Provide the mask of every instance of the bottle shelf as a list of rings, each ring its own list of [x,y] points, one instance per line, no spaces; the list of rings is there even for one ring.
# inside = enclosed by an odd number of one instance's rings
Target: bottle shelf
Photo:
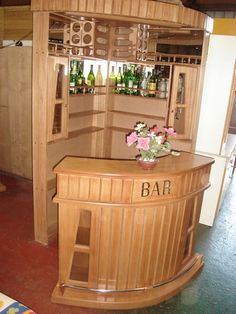
[[[75,137],[90,133],[98,132],[104,130],[104,128],[98,127],[89,127],[80,129],[76,130],[70,131],[68,133],[68,137],[67,139],[75,138]]]
[[[169,97],[166,96],[166,92],[163,92],[159,90],[153,90],[150,94],[150,90],[146,89],[138,88],[125,88],[125,89],[122,87],[114,87],[110,86],[109,88],[113,90],[112,93],[113,94],[129,96],[137,96],[145,98],[156,98],[165,100]],[[162,93],[164,93],[163,95],[162,97]],[[143,93],[143,95],[140,94]]]
[[[69,95],[73,97],[78,96],[87,96],[102,95],[106,95],[106,93],[107,92],[98,90],[99,89],[105,89],[106,86],[104,85],[94,85],[90,86],[86,85],[77,85],[73,87],[70,87],[70,89],[73,89],[77,91],[79,89],[83,90],[81,91],[83,92],[69,93]],[[91,92],[89,91],[87,90],[91,90]]]
[[[87,110],[89,111],[85,111],[72,113],[69,114],[69,119],[71,119],[79,117],[88,116],[93,115],[106,113],[104,111],[96,110]]]
[[[140,117],[148,119],[154,119],[161,120],[165,121],[165,116],[159,116],[144,114],[135,112],[133,113],[134,112],[120,111],[116,110],[112,110],[111,112],[110,110],[110,113],[115,114],[120,114],[128,116]]]
[[[155,94],[157,95],[153,97],[154,96],[150,96],[146,95],[148,96],[136,95],[132,94],[118,93],[110,93],[113,95],[119,97],[127,97],[131,98],[133,95],[133,97],[137,97],[150,100],[151,101],[157,101],[166,102],[168,98],[166,96],[165,98],[161,98],[157,96],[159,94]]]

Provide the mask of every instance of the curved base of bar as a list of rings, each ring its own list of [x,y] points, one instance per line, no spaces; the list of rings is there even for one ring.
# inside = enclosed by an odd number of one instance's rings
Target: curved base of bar
[[[200,272],[204,264],[202,255],[195,254],[193,258],[181,271],[180,275],[175,277],[173,280],[154,288],[149,288],[140,291],[124,292],[111,292],[107,293],[97,292],[66,287],[62,288],[58,283],[53,292],[51,302],[77,306],[89,308],[104,309],[111,309],[115,310],[121,309],[125,310],[126,309],[142,308],[158,304],[166,300],[180,292],[187,283],[190,282],[193,277]]]

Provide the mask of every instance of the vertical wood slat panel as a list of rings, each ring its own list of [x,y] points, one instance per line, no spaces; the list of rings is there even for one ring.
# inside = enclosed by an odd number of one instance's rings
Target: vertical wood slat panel
[[[134,214],[134,210],[129,208],[123,208],[123,221],[122,225],[123,227],[121,231],[120,250],[118,266],[117,284],[117,288],[119,289],[123,289],[127,288],[128,269],[129,263],[129,256],[131,245],[132,232],[133,226]],[[129,227],[131,228],[126,228],[127,225],[131,226]]]
[[[100,245],[101,223],[101,219],[100,221],[101,213],[102,209],[97,207],[91,209],[91,218],[90,239],[90,250],[89,271],[89,276],[88,287],[93,288],[98,288],[98,284],[99,264]]]
[[[142,243],[142,254],[139,265],[137,277],[138,278],[137,283],[137,287],[143,287],[148,286],[147,277],[150,270],[151,260],[151,250],[153,246],[153,242],[155,241],[154,234],[156,227],[155,225],[156,221],[156,217],[157,209],[155,208],[149,208],[145,210],[145,224],[143,232]]]
[[[145,0],[144,0],[139,7],[139,16],[144,18],[146,17],[148,4],[149,1]]]
[[[156,270],[159,264],[159,259],[161,243],[161,238],[164,226],[165,211],[165,207],[161,206],[159,206],[156,210],[156,219],[154,228],[154,232],[152,234],[152,242],[150,258],[150,263],[149,272],[147,273],[146,280],[147,285],[151,285],[155,283],[156,283],[155,278]]]
[[[146,17],[149,18],[153,19],[155,16],[155,10],[156,2],[152,1],[148,1],[147,10]]]
[[[133,17],[137,17],[138,15],[140,4],[140,0],[131,0],[131,4],[130,15]],[[141,2],[142,4],[142,1]]]
[[[83,200],[87,200],[89,199],[90,189],[90,181],[89,177],[80,177],[79,190],[79,199]]]
[[[96,3],[96,9],[95,9],[97,13],[103,13],[104,11],[105,0],[97,0]]]
[[[87,7],[86,11],[89,12],[95,12],[95,0],[90,0],[88,1],[87,2]]]
[[[113,3],[112,13],[116,15],[120,15],[122,11],[122,6],[123,0],[115,0]]]
[[[180,249],[181,241],[181,232],[183,225],[184,219],[184,215],[185,211],[184,209],[183,202],[179,202],[178,205],[177,212],[178,210],[178,221],[176,225],[175,248],[176,247],[174,254],[173,253],[171,263],[172,267],[171,267],[168,272],[170,277],[174,276],[179,270],[180,268],[178,264],[177,266],[177,261]]]
[[[112,179],[111,197],[111,202],[121,202],[122,198],[122,192],[123,184],[123,180],[119,179]]]
[[[78,224],[80,215],[80,211],[76,207],[75,205],[60,204],[59,215],[59,243],[60,247],[59,264],[59,268],[60,272],[59,277],[60,282],[63,283],[70,281],[70,275],[72,264],[73,257],[74,253],[74,248],[76,236],[78,228]],[[68,211],[69,210],[70,214],[68,217]]]
[[[187,235],[187,231],[186,231],[188,228],[189,218],[190,212],[187,207],[187,200],[186,200],[184,201],[183,202],[183,206],[184,214],[182,226],[181,231],[181,243],[178,254],[177,263],[177,267],[180,268],[183,266],[182,264],[184,252],[186,240]]]
[[[163,281],[168,280],[168,272],[170,261],[172,254],[171,248],[173,239],[174,239],[174,232],[176,220],[175,222],[176,214],[176,210],[175,212],[174,208],[173,204],[168,206],[169,216],[169,224],[166,230],[166,241],[163,252],[163,257],[162,262],[160,265],[161,271],[159,279],[157,279],[157,283],[159,281]]]
[[[123,213],[121,209],[119,208],[114,208],[109,210],[111,210],[111,221],[110,236],[109,234],[110,240],[109,256],[108,275],[108,281],[107,285],[108,289],[117,289],[117,281],[118,269],[119,263],[118,265],[120,250],[120,244],[121,234]]]
[[[140,261],[142,256],[142,252],[141,250],[142,246],[143,228],[144,215],[145,211],[141,208],[137,208],[135,211],[134,215],[132,235],[130,251],[129,265],[128,278],[127,287],[129,288],[136,287],[137,281],[137,277]]]
[[[70,175],[69,177],[68,192],[68,197],[74,199],[76,199],[78,197],[79,187],[79,180],[78,176],[74,175]]]
[[[154,208],[151,213],[150,208],[147,215],[147,222],[146,235],[145,237],[148,244],[148,246],[145,246],[144,251],[143,257],[143,261],[141,261],[140,269],[141,273],[140,277],[140,281],[144,283],[144,286],[148,286],[150,281],[149,280],[149,274],[151,274],[152,264],[152,251],[156,238],[155,239],[155,234],[157,230],[156,225],[157,215],[158,209]]]
[[[104,7],[104,13],[106,14],[110,14],[112,13],[113,3],[113,2],[117,0],[112,1],[114,0],[106,0]]]
[[[100,221],[101,227],[100,225],[99,243],[100,241],[99,250],[99,256],[98,277],[98,285],[99,289],[107,289],[108,269],[109,259],[110,237],[110,229],[111,215],[111,211],[107,208],[102,208],[101,211]]]
[[[130,203],[130,201],[132,197],[132,191],[133,185],[133,181],[129,179],[125,180],[124,179],[122,190],[122,202],[126,203]]]
[[[77,0],[78,2],[78,10],[82,12],[86,12],[87,10],[87,0]]]
[[[175,256],[176,256],[176,251],[178,251],[177,240],[178,240],[179,228],[178,230],[179,225],[179,221],[180,213],[179,215],[180,208],[177,209],[179,210],[174,209],[174,205],[172,205],[172,215],[171,219],[170,230],[171,230],[168,242],[169,242],[167,248],[167,253],[165,258],[164,271],[165,276],[161,277],[166,280],[168,279],[170,275],[168,274],[173,273],[174,273],[174,265],[173,261]]]
[[[102,178],[101,183],[101,191],[100,200],[103,202],[110,202],[111,198],[111,179],[107,178]]]
[[[131,0],[123,0],[122,3],[122,9],[121,14],[125,16],[130,16],[131,4]]]
[[[168,223],[171,221],[172,213],[172,208],[170,205],[166,205],[164,211],[165,211],[164,216],[164,220],[162,226],[161,234],[160,237],[162,240],[159,247],[159,252],[156,265],[155,274],[153,277],[153,284],[162,280],[163,276],[164,265],[165,261],[167,248],[169,236],[171,231],[170,226],[172,224]]]
[[[100,198],[100,186],[101,188],[100,180],[101,180],[100,178],[92,177],[90,179],[90,187],[89,196],[89,200],[99,200]]]

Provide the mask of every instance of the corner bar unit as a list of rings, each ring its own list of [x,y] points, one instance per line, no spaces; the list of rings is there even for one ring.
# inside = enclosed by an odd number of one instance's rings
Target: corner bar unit
[[[134,160],[93,159],[89,158],[65,157],[56,167],[54,171],[57,175],[57,193],[53,200],[59,204],[59,279],[52,295],[52,302],[93,308],[108,309],[124,309],[139,308],[157,304],[169,298],[179,292],[203,267],[202,255],[194,253],[194,244],[204,190],[208,188],[210,171],[213,159],[194,154],[182,152],[180,156],[170,155],[160,158],[157,166],[154,170],[148,171],[142,170]]]

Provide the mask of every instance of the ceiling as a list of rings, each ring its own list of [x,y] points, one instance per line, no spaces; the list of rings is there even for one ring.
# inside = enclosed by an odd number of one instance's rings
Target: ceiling
[[[236,13],[236,0],[181,0],[182,4],[186,7],[192,8],[199,11],[207,13],[208,12],[214,12],[218,11],[225,12],[235,11]],[[30,5],[31,0],[0,0],[0,6],[7,6],[26,5]],[[174,2],[176,0],[158,0],[161,1],[169,2],[173,1]]]

